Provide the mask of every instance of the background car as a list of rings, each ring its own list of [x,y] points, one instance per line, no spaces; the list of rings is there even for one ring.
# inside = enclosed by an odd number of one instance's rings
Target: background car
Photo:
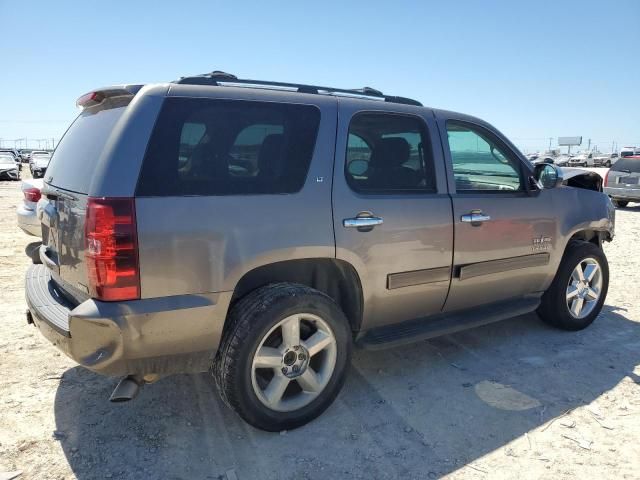
[[[604,184],[604,192],[609,196],[616,207],[623,208],[627,206],[629,202],[640,202],[640,155],[624,156],[610,168],[605,177]]]
[[[0,153],[8,154],[11,155],[18,168],[18,170],[21,170],[22,166],[19,154],[17,150],[11,149],[0,149]]]
[[[569,159],[568,164],[570,166],[581,166],[585,167],[590,166],[595,166],[594,163],[593,153],[583,153],[575,156]]]
[[[29,160],[31,156],[31,150],[27,149],[22,149],[19,151],[20,157],[22,162],[25,163],[29,162]]]
[[[51,158],[51,153],[44,151],[33,151],[31,157],[30,164],[30,168],[33,178],[39,178],[43,177],[47,169],[49,162]]]
[[[15,159],[13,155],[9,153],[0,153],[0,180],[19,180],[20,178],[19,168],[16,164]]]
[[[17,208],[17,217],[18,225],[26,234],[34,236],[41,237],[41,225],[37,213],[39,200],[41,200],[41,191],[44,182],[40,179],[30,179],[22,181],[21,188],[23,195],[23,202]]]

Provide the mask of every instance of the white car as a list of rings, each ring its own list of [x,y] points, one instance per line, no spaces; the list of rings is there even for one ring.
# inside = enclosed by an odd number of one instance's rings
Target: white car
[[[41,198],[41,190],[43,186],[43,180],[39,179],[25,180],[21,183],[21,188],[23,195],[23,202],[17,208],[17,216],[18,226],[26,233],[33,236],[42,237],[40,220],[38,216],[38,210],[44,208],[44,203],[40,202]]]
[[[31,156],[30,167],[33,178],[39,178],[43,177],[45,173],[51,158],[51,153],[47,152],[40,152],[34,151]]]
[[[587,166],[591,167],[595,166],[593,155],[592,153],[582,153],[584,154],[579,154],[569,159],[568,166],[580,166],[587,167]]]
[[[9,153],[0,153],[0,180],[19,180],[20,178],[19,168],[18,167],[13,156]]]

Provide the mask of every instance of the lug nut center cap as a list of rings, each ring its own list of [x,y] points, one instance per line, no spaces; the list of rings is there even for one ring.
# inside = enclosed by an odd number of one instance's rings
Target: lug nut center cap
[[[288,348],[284,353],[282,359],[282,366],[281,370],[284,375],[290,378],[298,377],[304,373],[308,365],[309,359],[309,355],[306,349],[302,345],[298,345]]]

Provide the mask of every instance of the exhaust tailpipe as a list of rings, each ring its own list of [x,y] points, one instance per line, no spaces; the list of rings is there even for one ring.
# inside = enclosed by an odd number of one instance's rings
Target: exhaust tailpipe
[[[112,393],[109,400],[112,402],[123,402],[131,400],[136,397],[140,389],[144,382],[142,379],[132,375],[122,378]]]

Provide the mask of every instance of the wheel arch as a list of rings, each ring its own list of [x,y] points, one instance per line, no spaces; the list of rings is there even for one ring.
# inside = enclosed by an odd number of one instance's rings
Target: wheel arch
[[[354,332],[359,332],[362,323],[363,299],[361,281],[354,267],[346,261],[332,258],[310,258],[281,261],[257,267],[245,273],[237,283],[233,291],[231,306],[241,298],[250,292],[267,284],[283,282],[302,284],[322,292],[331,297],[342,310],[349,321],[350,329]]]

